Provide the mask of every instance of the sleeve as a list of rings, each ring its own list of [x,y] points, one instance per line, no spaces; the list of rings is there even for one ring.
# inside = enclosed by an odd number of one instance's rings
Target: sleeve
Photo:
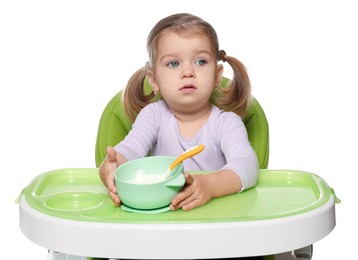
[[[156,143],[158,134],[158,125],[159,127],[158,119],[156,111],[158,108],[157,104],[153,103],[148,105],[141,110],[136,119],[131,130],[129,132],[127,136],[118,144],[114,147],[117,152],[122,154],[127,160],[131,160],[147,156],[148,153],[155,143]]]
[[[228,115],[224,117],[220,120],[219,134],[220,138],[220,146],[225,156],[227,164],[222,167],[222,169],[228,169],[234,171],[240,177],[243,186],[242,190],[247,189],[256,185],[258,174],[258,160],[256,154],[249,141],[247,132],[245,126],[240,117],[232,113],[228,113]]]

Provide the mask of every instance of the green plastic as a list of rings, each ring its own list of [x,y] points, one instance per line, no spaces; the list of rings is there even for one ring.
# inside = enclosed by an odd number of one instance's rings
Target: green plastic
[[[102,114],[99,124],[96,142],[95,152],[96,166],[97,168],[104,159],[106,155],[106,148],[109,146],[113,146],[119,143],[127,135],[128,131],[132,128],[132,124],[125,113],[122,106],[122,90],[113,97],[107,105]],[[269,153],[269,129],[267,119],[262,108],[256,99],[252,98],[246,114],[243,120],[245,124],[251,144],[257,155],[259,163],[259,168],[266,169],[268,165]],[[221,83],[222,88],[226,85],[228,79],[225,77]],[[145,89],[149,91],[151,89],[148,82],[145,80]]]
[[[129,207],[144,210],[150,210],[162,208],[168,206],[176,194],[183,188],[185,181],[183,174],[184,173],[183,164],[181,163],[172,170],[170,176],[165,178],[167,167],[177,158],[168,156],[150,156],[130,161],[119,166],[115,172],[115,180],[118,194],[124,204]],[[162,181],[144,184],[140,183],[133,183],[133,179],[137,179],[138,174],[140,178],[144,178],[154,176],[158,176],[158,174],[165,176]]]
[[[115,207],[98,175],[98,169],[61,169],[44,173],[35,178],[23,191],[21,195],[34,210],[52,216],[66,219],[93,222],[126,223],[209,223],[217,222],[249,221],[273,219],[302,214],[318,208],[326,203],[331,196],[335,196],[333,190],[318,176],[307,172],[288,170],[260,170],[258,182],[255,187],[243,192],[215,199],[202,206],[186,212],[181,210],[171,211],[158,214],[146,214],[127,212],[119,207]],[[206,174],[202,172],[192,174]]]

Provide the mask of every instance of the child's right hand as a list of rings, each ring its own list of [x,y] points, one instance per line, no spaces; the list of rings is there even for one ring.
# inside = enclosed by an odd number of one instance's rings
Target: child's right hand
[[[99,168],[99,172],[100,178],[106,187],[107,187],[109,195],[113,201],[116,206],[120,206],[120,199],[118,195],[116,190],[114,173],[116,168],[118,167],[120,163],[118,162],[116,150],[112,147],[108,147],[107,150],[107,155],[105,159],[101,164]]]

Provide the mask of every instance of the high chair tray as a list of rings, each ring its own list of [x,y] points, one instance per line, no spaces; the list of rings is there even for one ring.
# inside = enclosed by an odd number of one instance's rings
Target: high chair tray
[[[114,206],[99,178],[98,169],[61,169],[44,173],[36,177],[22,192],[20,198],[20,226],[23,233],[32,241],[48,249],[69,254],[111,258],[168,259],[235,257],[274,254],[300,248],[311,244],[327,235],[335,227],[335,196],[333,191],[319,176],[306,172],[290,170],[260,170],[258,182],[255,187],[240,193],[212,200],[208,204],[189,211],[169,211],[157,214],[148,214],[129,212]]]

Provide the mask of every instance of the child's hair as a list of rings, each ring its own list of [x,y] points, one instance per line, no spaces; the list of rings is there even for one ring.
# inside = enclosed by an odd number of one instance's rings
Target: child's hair
[[[123,99],[124,109],[129,118],[133,121],[142,108],[151,102],[156,101],[156,93],[150,92],[144,90],[144,82],[149,69],[155,71],[155,66],[157,59],[157,50],[159,41],[162,35],[169,31],[174,32],[180,35],[192,36],[199,35],[207,37],[211,43],[213,53],[215,54],[218,61],[228,62],[232,68],[233,72],[233,79],[224,87],[217,87],[214,92],[210,101],[224,110],[228,111],[232,111],[242,117],[245,115],[250,98],[251,86],[249,77],[245,67],[240,61],[233,57],[226,55],[225,51],[219,49],[219,44],[216,32],[212,26],[201,18],[187,13],[179,13],[167,17],[159,21],[153,28],[147,38],[147,49],[149,56],[149,60],[146,65],[135,72],[128,82],[123,94]]]

